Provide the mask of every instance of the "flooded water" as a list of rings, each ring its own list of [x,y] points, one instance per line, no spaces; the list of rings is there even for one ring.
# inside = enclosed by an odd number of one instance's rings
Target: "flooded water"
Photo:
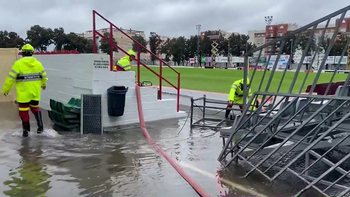
[[[46,130],[43,134],[30,133],[30,137],[25,139],[21,138],[21,125],[17,112],[16,105],[11,103],[0,103],[1,110],[0,117],[0,126],[1,130],[0,137],[0,196],[44,196],[57,197],[68,196],[72,197],[89,196],[164,196],[171,197],[184,196],[189,197],[198,195],[182,177],[174,170],[172,166],[149,145],[137,125],[100,135],[82,135],[78,133],[61,131],[52,129],[48,117],[44,118]],[[173,158],[177,161],[192,178],[206,191],[212,196],[237,196],[288,196],[301,188],[290,187],[290,181],[269,184],[265,178],[254,175],[246,179],[240,178],[245,169],[239,166],[220,171],[220,165],[217,159],[222,147],[222,142],[217,132],[209,130],[195,130],[190,132],[188,120],[182,132],[178,134],[186,119],[147,123],[148,130],[153,139]],[[217,180],[218,175],[228,181],[220,184]],[[32,130],[35,130],[36,123],[32,122]],[[34,122],[34,116],[30,119]],[[253,195],[255,192],[261,195]]]

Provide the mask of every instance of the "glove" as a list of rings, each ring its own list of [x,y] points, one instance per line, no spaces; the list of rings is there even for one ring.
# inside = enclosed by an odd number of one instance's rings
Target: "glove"
[[[227,103],[232,105],[233,103],[233,101],[227,101],[229,102]]]

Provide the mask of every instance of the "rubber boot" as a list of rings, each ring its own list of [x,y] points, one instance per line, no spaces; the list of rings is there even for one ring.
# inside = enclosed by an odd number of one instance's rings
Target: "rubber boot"
[[[231,110],[226,110],[225,114],[225,118],[228,119],[229,117],[229,113],[230,115]]]
[[[24,137],[28,137],[28,133],[30,132],[30,124],[31,123],[22,121],[23,134],[21,135]]]
[[[41,112],[35,112],[34,115],[36,119],[38,128],[37,131],[38,135],[39,134],[43,132],[43,127],[42,116]]]

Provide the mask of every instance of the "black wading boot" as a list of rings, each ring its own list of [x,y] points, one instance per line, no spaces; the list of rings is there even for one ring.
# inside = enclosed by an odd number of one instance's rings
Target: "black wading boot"
[[[37,133],[39,134],[43,132],[43,127],[42,116],[41,112],[38,112],[34,113],[35,118],[36,118],[38,129],[37,128]]]
[[[28,122],[24,122],[22,121],[23,134],[21,135],[24,137],[28,137],[28,133],[30,132],[30,123]]]

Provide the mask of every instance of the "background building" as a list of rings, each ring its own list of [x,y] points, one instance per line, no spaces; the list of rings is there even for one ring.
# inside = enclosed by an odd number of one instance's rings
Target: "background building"
[[[113,36],[119,47],[126,51],[133,48],[132,47],[133,43],[131,39],[128,38],[118,30],[117,29],[113,29]],[[146,40],[148,40],[146,36],[144,31],[140,31],[131,29],[122,29],[121,27],[121,30],[128,34],[127,35],[131,37],[137,35],[141,36]],[[85,38],[89,39],[93,39],[93,32],[94,31],[91,30],[87,31],[83,32],[85,33],[77,34]],[[117,52],[119,53],[114,52],[114,59],[118,59],[125,55],[121,52]],[[104,28],[102,29],[96,30],[103,35],[105,32],[109,32],[111,28]],[[149,54],[141,53],[141,59],[149,59]],[[97,42],[97,46],[99,46],[101,38],[97,35],[96,42]],[[149,49],[148,45],[146,47]],[[100,49],[99,52],[101,53]]]
[[[254,30],[248,31],[249,38],[249,42],[256,45],[258,47],[275,39],[283,36],[294,30],[298,29],[300,27],[295,23],[279,23],[281,24],[266,25],[264,30]],[[350,33],[350,18],[345,18],[341,23],[338,35],[346,34]],[[325,37],[331,38],[335,30],[336,25],[340,22],[340,19],[336,19],[335,24],[329,24],[326,30]],[[316,43],[319,43],[322,34],[325,27],[325,25],[319,25],[315,31],[315,35]],[[265,55],[272,54],[276,54],[279,49],[278,43],[277,45],[268,47],[263,51]],[[258,52],[253,55],[257,56]],[[310,27],[309,31],[313,30]]]

